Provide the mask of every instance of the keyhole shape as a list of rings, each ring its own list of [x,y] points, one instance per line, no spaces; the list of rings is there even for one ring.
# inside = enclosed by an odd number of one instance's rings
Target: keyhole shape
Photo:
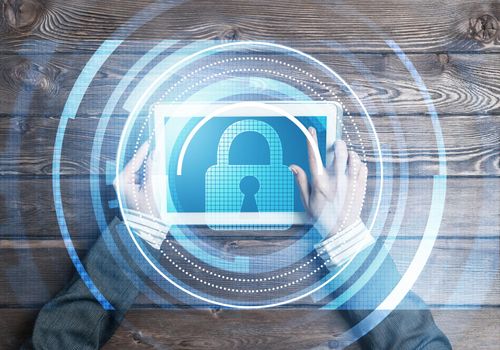
[[[260,184],[258,180],[253,176],[246,176],[241,180],[240,185],[240,189],[244,196],[241,208],[241,212],[258,212],[258,209],[255,196],[257,192],[258,192],[260,188]]]

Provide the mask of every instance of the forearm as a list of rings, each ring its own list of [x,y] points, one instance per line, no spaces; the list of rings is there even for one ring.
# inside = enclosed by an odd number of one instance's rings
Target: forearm
[[[364,348],[375,349],[452,349],[448,339],[436,325],[430,312],[423,301],[414,293],[410,291],[405,297],[397,308],[386,316],[383,309],[375,318],[384,319],[368,333],[359,339]],[[394,263],[388,254],[381,266],[367,284],[346,303],[340,308],[341,315],[353,326],[365,319],[385,297],[399,281],[399,275]]]
[[[75,276],[65,289],[43,307],[37,318],[32,337],[22,349],[98,349],[109,339],[121,322],[126,312],[130,308],[138,293],[135,287],[115,261],[107,248],[105,240],[101,236],[90,250],[84,261],[84,267],[91,277],[93,282],[111,304],[115,310],[105,310],[92,294],[79,276]],[[112,234],[116,234],[115,221],[110,228]]]
[[[425,303],[416,295],[410,291],[396,309],[386,316],[384,311],[380,311],[380,316],[384,319],[367,334],[360,339],[361,344],[366,348],[375,349],[450,349],[451,345],[446,337],[435,324],[431,313],[426,307]],[[353,326],[365,319],[385,298],[398,283],[400,279],[399,273],[390,255],[386,254],[379,267],[364,286],[357,292],[353,294],[349,300],[339,308],[344,318]],[[332,259],[332,257],[339,256],[342,251],[349,251],[336,245],[324,245],[326,240],[317,246],[319,253],[323,247],[323,258],[333,260],[328,264],[332,268],[337,267],[352,258],[351,266],[363,266],[357,271],[352,271],[355,277],[362,275],[371,264],[360,260],[372,258],[368,254],[368,247],[371,246],[370,239],[366,235],[370,233],[366,229],[348,234],[342,240],[346,247],[357,245],[352,242],[366,242],[365,244],[359,243],[357,249],[351,250],[351,254],[344,254],[343,259]],[[374,251],[386,249],[381,243]]]

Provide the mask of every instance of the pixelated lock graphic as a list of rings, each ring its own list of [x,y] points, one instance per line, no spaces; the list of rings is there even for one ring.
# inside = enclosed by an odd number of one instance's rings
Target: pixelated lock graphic
[[[255,224],[229,225],[225,223],[223,216],[213,215],[209,220],[209,227],[216,230],[256,230],[287,229],[291,227],[294,204],[294,181],[292,173],[287,166],[283,164],[283,153],[281,141],[276,131],[268,123],[258,120],[246,119],[231,124],[224,132],[219,142],[217,154],[217,164],[207,170],[205,180],[205,203],[206,215],[213,213],[232,213],[245,211],[268,212],[278,212],[285,213],[284,224],[277,225],[260,222],[256,219]],[[229,153],[231,145],[236,137],[245,132],[257,132],[267,140],[270,154],[270,164],[266,165],[256,164],[241,165],[229,164]]]

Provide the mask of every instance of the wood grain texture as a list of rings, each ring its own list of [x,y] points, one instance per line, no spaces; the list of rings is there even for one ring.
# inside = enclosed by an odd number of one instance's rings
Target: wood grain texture
[[[447,175],[452,176],[500,176],[500,116],[457,116],[440,117],[440,123],[446,155]],[[415,177],[429,177],[439,173],[440,151],[431,119],[426,116],[400,116],[395,118],[385,117],[372,118],[378,137],[386,152],[391,151],[383,159],[385,167],[391,167],[394,176],[405,174]],[[0,175],[27,175],[32,176],[51,175],[55,138],[60,118],[14,117],[0,117]],[[88,175],[90,171],[90,162],[94,136],[98,127],[99,118],[90,117],[73,119],[67,125],[61,157],[60,175]],[[126,118],[113,117],[103,142],[101,159],[114,162],[121,132]],[[353,137],[354,149],[360,153],[362,143],[366,150],[366,159],[371,175],[375,174],[375,168],[380,159],[372,143],[373,134],[365,128],[360,128],[361,142]],[[346,121],[347,129],[351,136],[355,134],[353,123]],[[353,119],[357,125],[364,125],[362,117],[357,117]],[[100,168],[101,173],[105,173],[105,163],[101,161]],[[402,170],[402,165],[408,168]]]
[[[498,2],[492,0],[472,3],[464,0],[449,2],[384,0],[376,3],[369,1],[343,2],[301,1],[297,0],[284,2],[253,1],[249,2],[243,0],[228,2],[198,0],[181,2],[168,11],[162,11],[161,5],[152,9],[155,18],[137,30],[130,38],[141,41],[162,38],[186,39],[261,40],[302,41],[308,44],[334,41],[353,51],[390,51],[383,39],[394,39],[406,52],[478,51],[498,51],[498,32],[493,32],[486,36],[480,31],[486,26],[477,20],[484,15],[490,15],[496,22],[500,17]],[[59,0],[17,0],[16,4],[24,4],[24,12],[9,2],[3,8],[4,13],[3,30],[0,45],[10,51],[17,50],[50,49],[50,45],[44,47],[36,44],[36,40],[48,40],[61,51],[73,51],[76,47],[93,51],[116,30],[135,30],[132,16],[138,21],[149,21],[147,6],[153,3],[149,0],[133,1],[108,1],[105,6],[97,6],[90,0],[70,3]]]
[[[438,114],[479,114],[500,114],[500,61],[496,54],[474,54],[441,53],[437,54],[408,54],[407,56],[421,76]],[[53,56],[46,54],[0,55],[0,114],[55,116],[60,115],[67,98],[81,71],[91,56],[87,54],[57,54]],[[371,115],[402,115],[429,114],[429,109],[418,86],[407,69],[395,54],[365,54],[345,55],[328,52],[313,55],[330,67],[349,83]],[[79,113],[83,115],[100,116],[109,96],[129,69],[145,53],[143,48],[141,54],[134,55],[124,51],[108,60],[97,74],[94,81],[83,99]],[[329,84],[350,110],[356,113],[359,108],[350,100],[346,91]],[[315,82],[296,76],[316,90],[322,96],[329,100],[331,96]],[[139,71],[136,80],[143,79],[144,73]],[[302,64],[303,69],[310,69],[306,65]]]
[[[10,309],[0,308],[0,326],[1,332],[0,349],[5,350],[18,349],[24,341],[30,337],[35,320],[40,309]]]
[[[155,19],[138,29],[123,43],[123,53],[105,64],[84,99],[79,114],[68,131],[62,162],[64,212],[82,257],[96,237],[98,228],[93,216],[88,183],[90,144],[104,104],[112,90],[145,49],[164,39],[201,40],[262,40],[286,44],[314,55],[334,69],[351,84],[372,114],[382,143],[393,152],[387,161],[399,176],[403,164],[409,165],[410,185],[400,237],[394,244],[393,256],[400,270],[407,268],[426,223],[432,180],[438,165],[437,151],[427,107],[417,85],[385,40],[395,40],[423,78],[440,118],[446,150],[448,176],[445,212],[437,243],[414,290],[433,306],[487,307],[475,310],[434,310],[435,319],[457,349],[491,349],[499,343],[497,326],[500,321],[499,228],[500,122],[500,2],[492,1],[363,0],[355,1],[243,1],[194,0],[181,2],[169,11],[153,10]],[[38,309],[62,287],[74,272],[60,236],[54,209],[51,179],[53,145],[60,114],[78,75],[95,50],[119,28],[133,29],[132,17],[147,21],[149,0],[110,0],[106,2],[50,0],[2,0],[0,10],[0,256],[0,349],[15,349],[29,334]],[[106,349],[269,349],[306,349],[335,338],[345,327],[333,313],[308,310],[225,311],[141,309],[152,303],[142,296]],[[287,246],[297,229],[274,236],[248,237],[237,233],[223,237],[203,232],[226,252],[250,253]],[[119,113],[112,135],[105,140],[106,156],[112,161],[125,114]],[[387,225],[380,230],[386,233],[398,207],[395,195],[388,203]],[[107,188],[106,199],[114,197],[112,188]],[[368,153],[368,162],[373,169],[374,156]],[[406,145],[397,144],[400,136],[404,136]],[[402,127],[395,132],[395,122]]]
[[[129,344],[131,340],[135,340],[136,349],[151,347],[174,349],[180,348],[235,349],[286,349],[292,347],[296,349],[308,349],[335,339],[348,328],[338,314],[334,312],[325,312],[294,310],[275,310],[275,312],[251,311],[236,312],[216,311],[176,311],[172,313],[173,317],[169,318],[170,313],[151,310],[151,316],[159,323],[152,328],[146,327],[144,318],[140,317],[141,311],[133,311],[127,316],[126,321],[117,334],[107,345],[104,349],[120,348]]]
[[[438,240],[424,269],[413,289],[430,306],[441,307],[445,306],[454,308],[475,307],[481,305],[498,306],[500,302],[498,298],[500,291],[500,276],[498,272],[500,241],[498,237],[490,239],[456,239]],[[63,244],[62,240],[16,241],[0,241],[0,249],[2,256],[0,263],[0,298],[3,307],[40,307],[59,291],[70,278],[73,273],[73,268]],[[290,239],[223,239],[211,240],[213,246],[219,246],[221,251],[231,254],[256,255],[284,248],[290,244]],[[419,243],[417,240],[397,239],[390,253],[401,273],[405,272],[415,253]],[[82,258],[92,242],[78,240],[75,244]],[[308,297],[294,304],[303,307],[314,307],[315,303]],[[147,298],[141,295],[136,302],[137,306],[153,303]],[[317,266],[304,267],[304,274],[309,272]],[[281,283],[293,281],[293,277],[286,277]],[[213,277],[206,277],[211,282]],[[177,263],[184,264],[180,259]]]
[[[0,238],[23,239],[60,238],[60,233],[56,216],[51,181],[46,178],[0,180]],[[454,178],[447,181],[446,205],[439,232],[441,237],[498,237],[498,224],[500,220],[500,213],[491,210],[500,206],[500,193],[494,190],[499,186],[499,178],[470,179],[464,178]],[[70,178],[62,182],[62,195],[65,218],[72,237],[79,239],[95,239],[99,231],[94,214],[88,178]],[[433,180],[424,178],[410,179],[399,235],[407,237],[421,236],[424,231],[430,208]],[[397,211],[399,191],[398,183],[394,183],[393,196],[384,195],[387,200],[387,216],[385,220],[380,213],[380,222],[385,222],[384,226],[378,229],[382,234],[387,233]],[[286,231],[257,234],[267,237],[290,236]],[[110,200],[115,198],[113,187],[108,185],[103,198]],[[110,211],[107,216],[110,220],[118,212]],[[373,199],[373,193],[369,191],[368,198]],[[374,183],[370,181],[369,187],[373,187]],[[372,204],[367,204],[366,209],[370,208]],[[242,236],[246,236],[250,233],[246,232]],[[386,183],[386,190],[390,189]],[[381,213],[385,213],[385,208]]]
[[[233,311],[184,310],[180,311],[149,309],[133,309],[127,313],[125,321],[103,349],[108,350],[171,349],[198,349],[203,346],[212,349],[219,349],[223,346],[228,349],[307,349],[333,339],[346,327],[332,311],[292,310]],[[500,320],[500,308],[495,308],[473,310],[431,310],[436,322],[449,338],[455,350],[491,349],[497,341],[497,325]],[[0,342],[0,349],[8,350],[18,348],[22,342],[30,336],[32,325],[36,317],[38,309],[0,309],[0,326],[2,338]],[[297,327],[297,321],[303,321],[303,327]]]
[[[432,312],[436,322],[449,338],[452,344],[454,349],[459,349],[469,350],[478,349],[490,349],[495,348],[498,341],[498,335],[496,331],[497,326],[500,320],[500,313],[498,308],[490,309],[464,310],[433,310]]]
[[[206,320],[205,325],[214,323],[215,333],[207,332],[205,340],[211,343],[219,339],[226,339],[225,333],[234,334],[229,330],[233,327],[225,327],[220,324],[226,320],[232,324],[233,320],[237,319],[235,332],[241,332],[242,339],[246,340],[250,343],[241,341],[235,348],[245,348],[258,349],[308,349],[317,344],[318,339],[331,339],[332,332],[343,329],[344,325],[338,325],[338,319],[332,319],[332,313],[325,311],[308,311],[296,310],[243,312],[233,311],[220,311],[220,317],[213,320],[212,314],[199,311],[187,316],[180,312],[134,310],[127,315],[127,319],[133,326],[122,326],[105,348],[106,350],[121,349],[136,349],[147,348],[153,344],[158,344],[160,348],[165,344],[179,344],[179,339],[174,343],[173,337],[178,336],[186,341],[183,345],[191,344],[192,337],[190,332],[200,319]],[[431,310],[438,325],[449,338],[454,349],[490,349],[496,341],[496,325],[500,320],[500,311],[496,308],[477,310]],[[264,339],[274,341],[269,344],[256,344],[258,336],[249,340],[245,337],[247,324],[265,335]],[[175,324],[164,320],[177,316],[183,320],[173,333],[168,332],[172,338],[168,339],[162,324]],[[305,322],[304,329],[293,328],[293,332],[289,332],[287,324],[292,321],[299,319],[307,320],[313,318],[312,322]],[[146,325],[141,327],[150,312],[154,314],[151,318],[159,320],[156,331]],[[270,328],[268,323],[260,324],[261,320],[271,319],[273,323]],[[286,334],[286,339],[281,339],[281,334]],[[171,346],[172,350],[178,346]],[[348,349],[355,349],[354,345]],[[193,339],[199,339],[198,335]]]

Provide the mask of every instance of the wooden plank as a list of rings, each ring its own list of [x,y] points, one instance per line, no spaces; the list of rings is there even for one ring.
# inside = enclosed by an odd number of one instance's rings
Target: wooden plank
[[[0,327],[2,335],[0,346],[1,349],[19,349],[22,343],[24,343],[31,335],[34,323],[39,310],[37,309],[10,309],[0,308]]]
[[[0,237],[18,239],[43,238],[59,238],[60,234],[54,204],[51,179],[43,178],[14,179],[0,181]],[[498,237],[499,212],[492,209],[500,207],[500,194],[495,190],[499,183],[499,178],[470,179],[464,178],[449,178],[447,182],[446,202],[440,230],[440,237]],[[383,196],[385,202],[377,223],[377,232],[388,233],[398,210],[403,208],[398,202],[399,195],[403,196],[404,209],[401,215],[402,224],[398,234],[407,237],[420,236],[424,231],[429,213],[433,186],[433,179],[419,178],[421,179],[411,179],[406,193],[399,189],[399,182],[395,182],[392,196],[388,193]],[[99,231],[94,214],[88,178],[71,178],[62,181],[62,198],[65,218],[70,234],[76,239],[95,239]],[[259,237],[297,236],[286,231],[259,233]],[[115,198],[113,187],[108,185],[103,196],[104,203]],[[365,219],[373,205],[373,193],[370,189],[364,215]],[[116,210],[106,210],[105,215],[108,220],[118,213]],[[369,189],[375,187],[374,180],[370,180]],[[390,185],[386,182],[385,190],[389,191]],[[242,236],[248,236],[247,231]]]
[[[500,114],[500,87],[499,83],[500,61],[497,54],[474,54],[440,53],[438,54],[408,54],[408,58],[422,78],[439,114]],[[76,80],[86,63],[90,58],[90,54],[58,54],[53,56],[36,54],[16,55],[4,55],[0,56],[0,114],[55,116],[60,115],[69,94]],[[395,54],[367,54],[345,55],[328,52],[313,55],[341,76],[351,86],[372,115],[397,115],[428,114],[429,110],[419,87],[407,69]],[[118,55],[112,56],[101,68],[81,104],[80,113],[96,116],[100,116],[109,96],[130,68],[145,53],[135,54],[120,51]],[[335,87],[331,78],[318,76],[342,99],[351,112],[359,112],[359,107],[349,97],[344,89]],[[292,72],[294,76],[310,86],[321,96],[328,100],[332,99],[331,94],[316,82]],[[297,63],[301,68],[310,71],[311,67],[303,63]],[[138,72],[135,83],[144,77],[145,72]],[[197,78],[204,78],[203,73],[198,73]]]
[[[131,38],[140,41],[168,38],[175,39],[271,40],[308,41],[303,45],[321,44],[326,41],[340,43],[344,50],[381,52],[389,50],[383,39],[392,39],[399,43],[405,51],[427,52],[458,51],[498,51],[498,37],[496,32],[483,36],[482,26],[495,26],[500,16],[500,6],[493,0],[474,3],[464,0],[450,2],[406,1],[385,0],[375,3],[368,1],[326,3],[318,1],[275,1],[271,3],[262,0],[249,2],[243,0],[227,2],[215,1],[189,1],[181,2],[167,11],[160,10],[169,2],[146,11],[150,0],[134,1],[110,0],[104,5],[87,0],[72,4],[59,0],[53,0],[47,3],[39,1],[23,1],[24,6],[6,4],[3,9],[2,35],[0,45],[5,50],[49,50],[51,45],[37,45],[37,40],[47,40],[60,51],[74,51],[76,46],[81,50],[95,50],[103,40],[108,38],[119,28],[123,30],[135,30],[136,25],[150,19],[151,11],[155,18],[138,29]],[[482,23],[477,21],[484,15],[490,15]],[[133,16],[136,22],[130,22]]]
[[[334,340],[349,328],[336,312],[325,312],[299,310],[251,311],[235,311],[221,310],[217,311],[187,310],[168,312],[160,310],[134,310],[128,314],[125,321],[115,335],[104,348],[108,350],[125,348],[136,349],[151,347],[163,348],[208,349],[309,349]],[[153,319],[158,320],[155,325],[150,326],[146,323]]]
[[[500,260],[500,242],[498,237],[489,239],[437,239],[431,254],[420,276],[412,289],[429,305],[433,306],[452,305],[456,307],[477,307],[481,305],[499,305],[500,275],[498,268]],[[253,256],[257,252],[263,254],[274,252],[289,245],[290,241],[276,240],[266,240],[232,239],[212,241],[214,246],[220,246],[220,250],[233,254]],[[391,255],[401,274],[406,271],[413,259],[421,240],[407,239],[403,237],[394,242],[391,251]],[[308,302],[305,298],[301,303]],[[317,267],[312,265],[311,269]],[[169,247],[165,247],[166,252]]]
[[[500,176],[500,116],[484,116],[480,117],[462,116],[440,117],[443,141],[445,146],[447,174],[451,176]],[[395,118],[385,117],[372,118],[379,139],[384,151],[384,167],[391,167],[394,176],[405,174],[412,176],[432,176],[439,173],[440,153],[431,119],[423,116],[400,116]],[[0,156],[0,175],[51,175],[55,139],[60,119],[56,117],[52,118],[22,117],[2,117],[0,123],[0,147],[3,151]],[[90,173],[90,163],[94,136],[98,128],[99,118],[88,117],[71,120],[67,125],[63,147],[61,152],[60,175],[86,175]],[[126,118],[114,117],[103,140],[100,168],[101,174],[106,172],[105,161],[115,161],[117,147]],[[346,122],[348,132],[356,150],[361,154],[361,144],[366,151],[366,160],[372,176],[380,159],[373,143],[373,134],[364,127],[360,127],[360,139],[351,135],[356,135],[352,122]],[[363,118],[357,116],[353,121],[358,125],[364,125]],[[402,170],[401,165],[408,168]]]
[[[0,271],[0,293],[3,307],[10,305],[19,305],[29,306],[36,305],[38,308],[56,294],[68,282],[75,271],[68,254],[61,241],[31,241],[27,247],[21,248],[2,249],[2,261]],[[90,244],[86,244],[87,248]]]
[[[315,310],[260,310],[254,311],[220,310],[216,312],[205,310],[182,310],[134,309],[127,313],[126,319],[104,348],[106,350],[127,350],[157,348],[161,349],[170,348],[197,349],[203,346],[207,348],[220,349],[217,345],[224,345],[228,348],[240,349],[244,348],[255,349],[283,348],[308,349],[325,341],[333,339],[346,327],[334,312]],[[436,322],[450,340],[454,349],[490,349],[492,345],[498,343],[500,339],[496,328],[500,319],[500,308],[495,308],[471,310],[431,310]],[[19,348],[20,344],[30,336],[38,309],[0,309],[0,324],[2,331],[2,348],[9,349]],[[196,330],[212,327],[203,333]],[[302,327],[297,327],[297,321],[303,321]]]
[[[438,240],[435,245],[424,269],[412,289],[429,305],[436,307],[447,305],[461,305],[465,308],[473,308],[483,305],[500,305],[500,292],[499,253],[500,249],[499,240]],[[416,249],[417,242],[411,242],[397,241],[391,253],[400,271],[406,271]]]
[[[500,237],[488,239],[439,239],[436,243],[429,259],[413,290],[425,300],[429,305],[437,307],[468,308],[475,308],[479,306],[494,306],[500,304],[500,275],[498,269]],[[0,262],[0,298],[4,307],[38,306],[46,302],[62,288],[72,275],[73,269],[62,241],[46,240],[34,240],[27,243],[22,241],[0,241],[0,249],[3,258]],[[220,247],[221,251],[232,254],[254,255],[278,250],[288,246],[292,241],[284,239],[267,240],[233,239],[213,239],[210,244]],[[417,240],[397,239],[390,253],[401,273],[405,271],[414,255],[419,243]],[[76,244],[82,257],[91,242],[76,241]],[[300,300],[298,305],[315,307],[312,300],[308,298]],[[151,301],[143,296],[136,301],[138,305],[150,305]],[[273,281],[270,286],[291,281],[293,277],[285,277],[283,281]],[[308,273],[317,266],[310,265],[303,269],[304,274]],[[184,266],[185,262],[179,260],[180,266]],[[212,277],[208,276],[207,280],[212,281]]]
[[[495,347],[495,344],[498,344],[500,337],[496,330],[500,319],[500,312],[499,308],[494,308],[490,309],[464,310],[433,310],[432,312],[436,322],[450,340],[454,349],[490,349]]]
[[[122,349],[139,349],[154,345],[161,347],[165,345],[181,344],[188,347],[196,348],[199,341],[209,345],[232,341],[239,344],[227,348],[270,349],[310,349],[321,339],[325,342],[332,339],[332,333],[345,329],[343,325],[337,325],[338,318],[333,318],[332,313],[328,311],[283,310],[277,311],[219,311],[220,317],[199,310],[187,315],[183,311],[175,312],[164,311],[134,310],[129,313],[126,318],[130,325],[124,324],[106,346],[105,350]],[[495,308],[478,310],[432,310],[436,322],[450,340],[454,349],[489,349],[500,340],[496,327],[500,319],[500,309]],[[214,332],[194,333],[199,324],[215,327]],[[305,320],[303,328],[289,327],[288,324],[297,320]],[[261,332],[265,335],[264,339],[272,342],[263,344],[259,343]],[[152,319],[162,321],[146,323]],[[245,339],[244,343],[235,339]],[[177,319],[182,320],[179,325]],[[312,322],[306,321],[313,318]],[[285,334],[285,339],[280,338]],[[247,338],[250,331],[250,339]]]

